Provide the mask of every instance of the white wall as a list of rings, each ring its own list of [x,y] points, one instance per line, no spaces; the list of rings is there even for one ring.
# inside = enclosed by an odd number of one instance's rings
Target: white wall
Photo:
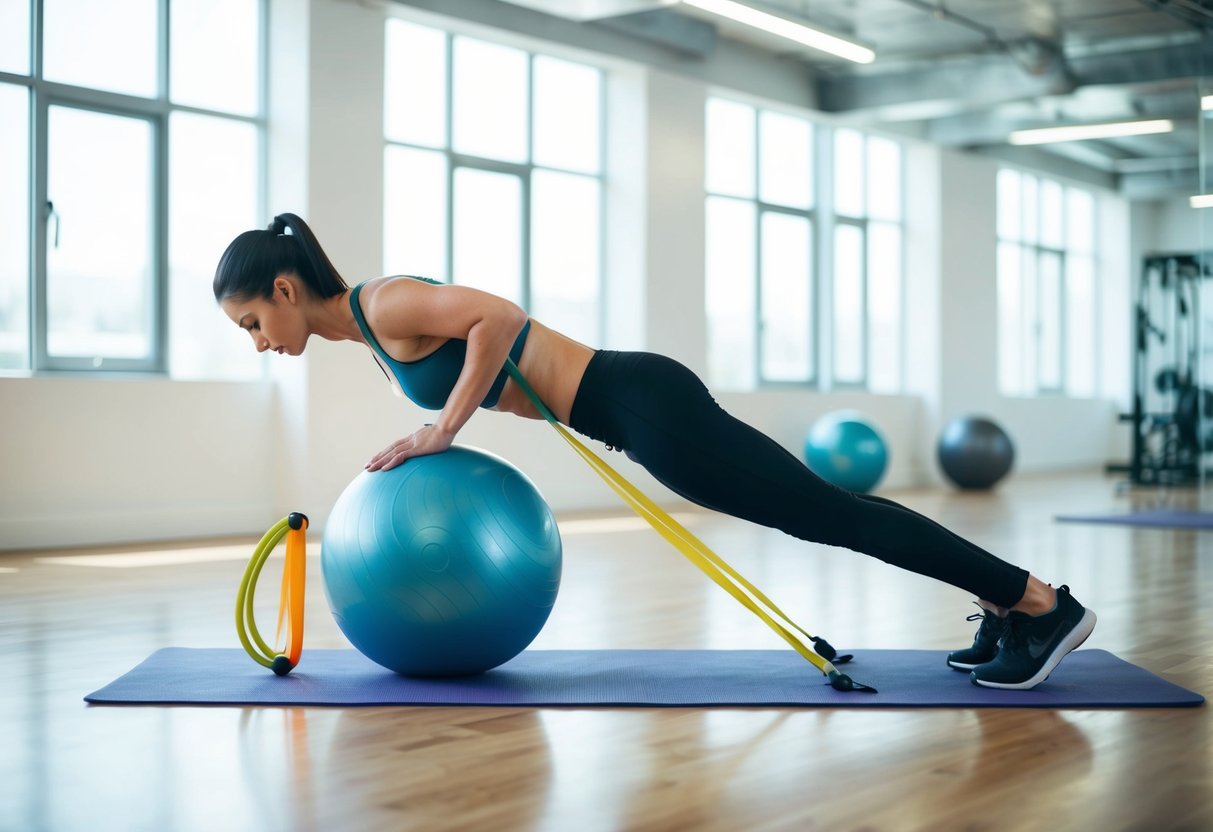
[[[115,541],[215,536],[272,525],[277,498],[274,427],[279,417],[273,389],[266,385],[173,382],[161,379],[94,379],[78,378],[0,378],[0,549],[106,543]]]
[[[996,160],[946,151],[941,157],[941,227],[944,239],[940,255],[942,374],[938,427],[957,416],[973,413],[990,417],[1007,431],[1016,445],[1016,471],[1037,471],[1100,465],[1118,457],[1117,403],[1106,399],[1083,400],[1058,397],[1008,398],[999,394],[997,373],[998,327],[996,268]],[[1101,251],[1101,277],[1107,290],[1123,285],[1125,278],[1124,244],[1117,246],[1105,237]],[[1130,370],[1127,358],[1107,361],[1110,371],[1125,379]],[[1117,344],[1127,339],[1112,338]]]
[[[1153,230],[1152,250],[1156,252],[1195,252],[1210,247],[1205,224],[1211,215],[1209,210],[1196,210],[1191,208],[1185,196],[1167,200],[1162,200],[1152,203],[1156,218]]]
[[[393,396],[365,348],[316,340],[302,359],[271,359],[271,377],[258,384],[64,378],[0,379],[0,550],[259,532],[290,510],[306,511],[320,526],[337,494],[374,452],[433,416]],[[762,429],[799,457],[805,433],[817,416],[838,408],[862,409],[880,427],[891,447],[891,465],[884,489],[936,480],[933,441],[944,419],[979,410],[1002,422],[1017,440],[1020,471],[1103,464],[1115,443],[1114,406],[1106,401],[1006,400],[996,394],[993,161],[914,144],[908,152],[907,299],[907,396],[785,390],[720,394],[723,406]],[[721,67],[667,61],[653,72],[615,62],[608,93],[612,106],[608,180],[607,325],[604,347],[656,349],[675,356],[702,373],[706,366],[703,270],[703,103],[710,85],[720,84],[740,55],[728,49]],[[379,273],[382,248],[382,6],[346,0],[274,0],[269,212],[292,210],[307,217],[340,270],[353,282]],[[543,424],[482,411],[469,424],[458,441],[502,454],[528,472],[558,511],[615,507],[618,500]],[[807,86],[801,69],[779,62],[749,65],[743,86],[793,105],[804,106]],[[1111,241],[1104,280],[1128,281],[1129,240]],[[619,454],[609,460],[661,501],[672,496]],[[452,4],[483,11],[489,3]],[[1127,210],[1112,197],[1107,212]]]

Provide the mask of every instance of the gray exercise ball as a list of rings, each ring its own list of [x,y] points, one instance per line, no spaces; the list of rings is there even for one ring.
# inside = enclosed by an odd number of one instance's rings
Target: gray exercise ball
[[[947,424],[941,434],[937,450],[939,464],[945,475],[960,489],[990,489],[1011,470],[1014,459],[1014,445],[1005,431],[990,419],[973,416],[963,416],[954,419]]]

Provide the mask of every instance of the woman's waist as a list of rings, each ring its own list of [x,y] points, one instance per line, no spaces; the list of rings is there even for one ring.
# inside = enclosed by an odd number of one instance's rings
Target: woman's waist
[[[559,333],[532,319],[530,331],[518,365],[520,372],[545,405],[561,422],[568,424],[571,410],[586,368],[595,354],[594,350]],[[526,393],[511,379],[506,385],[494,409],[532,418],[542,418]]]

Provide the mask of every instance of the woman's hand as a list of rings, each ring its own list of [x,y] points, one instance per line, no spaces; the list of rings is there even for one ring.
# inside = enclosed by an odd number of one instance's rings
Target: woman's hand
[[[368,471],[388,470],[397,466],[409,458],[440,453],[450,448],[454,439],[454,434],[449,433],[435,425],[426,425],[410,435],[394,442],[378,454],[365,466]]]

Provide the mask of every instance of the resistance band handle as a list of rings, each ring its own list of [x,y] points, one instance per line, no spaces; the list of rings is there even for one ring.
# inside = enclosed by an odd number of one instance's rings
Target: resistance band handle
[[[294,512],[276,523],[262,538],[257,545],[244,573],[238,590],[236,604],[236,629],[243,648],[253,660],[280,675],[288,674],[298,663],[302,652],[306,565],[306,530],[309,522],[305,514]],[[283,572],[278,621],[278,637],[285,621],[287,629],[287,647],[285,651],[274,650],[265,642],[256,626],[254,614],[254,599],[257,581],[264,566],[273,550],[285,536],[287,540],[286,559]]]
[[[564,428],[542,401],[511,359],[507,359],[505,366],[508,373],[544,417],[596,473],[606,481],[633,510],[722,588],[768,625],[803,657],[823,672],[836,690],[876,692],[874,688],[856,682],[836,669],[830,661],[837,656],[835,649],[822,638],[812,636],[794,622],[768,598],[688,530],[671,517]],[[785,627],[784,622],[817,646],[821,654],[815,653]],[[783,622],[776,621],[760,604],[765,606]],[[849,661],[852,656],[837,657],[840,663]]]

